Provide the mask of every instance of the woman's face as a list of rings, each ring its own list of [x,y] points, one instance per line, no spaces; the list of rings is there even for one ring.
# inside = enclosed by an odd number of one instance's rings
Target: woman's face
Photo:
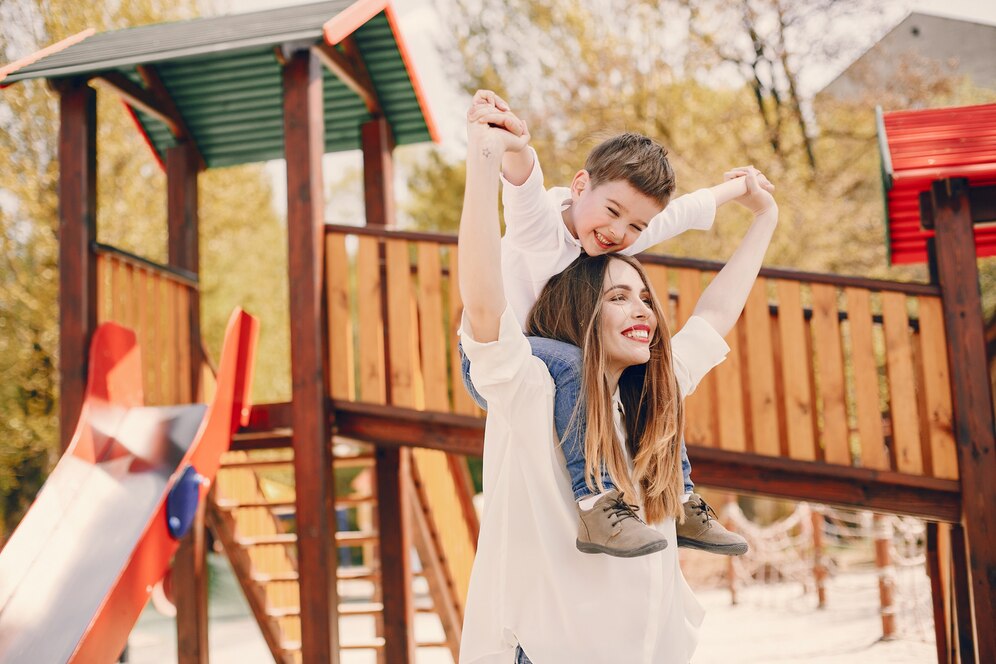
[[[651,295],[636,269],[622,260],[610,260],[604,277],[602,298],[600,331],[609,374],[616,380],[623,370],[630,366],[647,363],[650,358],[650,346],[657,329],[657,321],[651,305]]]

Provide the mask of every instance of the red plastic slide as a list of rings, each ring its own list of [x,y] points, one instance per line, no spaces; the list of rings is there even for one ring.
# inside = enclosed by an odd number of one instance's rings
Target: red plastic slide
[[[204,499],[234,432],[248,418],[254,354],[259,322],[239,309],[230,318],[220,361],[216,393],[212,403],[157,407],[144,407],[140,351],[133,331],[108,322],[96,330],[91,346],[87,392],[76,431],[68,449],[50,475],[33,505],[0,553],[0,662],[114,662],[123,650],[129,634],[149,598],[151,589],[166,573],[179,543],[174,537],[184,520],[175,516],[178,505]]]

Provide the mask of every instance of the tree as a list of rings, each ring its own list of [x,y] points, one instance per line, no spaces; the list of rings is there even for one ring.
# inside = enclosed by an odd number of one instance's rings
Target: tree
[[[866,24],[881,24],[886,14],[865,2],[754,0],[731,4],[717,0],[648,1],[551,0],[500,2],[493,0],[439,0],[439,13],[446,18],[453,38],[440,46],[449,75],[469,94],[479,87],[495,88],[529,124],[548,185],[568,183],[599,136],[632,129],[656,138],[668,148],[682,193],[716,183],[728,167],[751,162],[776,182],[781,214],[780,227],[767,254],[766,263],[807,270],[898,279],[927,279],[923,266],[887,266],[873,103],[895,108],[975,103],[996,98],[996,94],[955,78],[948,70],[912,58],[902,63],[890,89],[877,89],[858,104],[843,104],[831,99],[811,99],[800,81],[830,56],[855,52],[857,45],[845,28],[859,18]],[[463,184],[463,168],[435,154],[415,165],[409,214],[418,227],[455,230]],[[723,210],[710,233],[687,233],[666,243],[666,253],[723,260],[733,251],[749,219],[742,212]],[[986,298],[990,309],[996,304],[996,293]],[[450,210],[438,204],[455,198]]]
[[[57,164],[58,100],[42,81],[25,81],[0,91],[0,220],[0,502],[3,506],[0,541],[12,530],[42,484],[58,452],[58,329]],[[259,401],[287,398],[290,394],[285,232],[272,206],[270,181],[258,164],[205,172],[200,179],[202,328],[207,345],[216,358],[231,307],[240,304],[262,319],[254,395]],[[114,94],[98,92],[98,239],[160,262],[166,262],[165,176]],[[99,31],[192,17],[199,10],[197,0],[143,0],[106,6],[60,0],[11,0],[0,3],[0,61],[11,61],[91,26]]]

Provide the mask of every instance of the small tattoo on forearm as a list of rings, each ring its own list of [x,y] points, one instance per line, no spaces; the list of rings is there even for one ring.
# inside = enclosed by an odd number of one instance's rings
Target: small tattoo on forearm
[[[491,158],[492,154],[492,152],[490,148],[486,147],[482,149],[482,155],[486,158]]]

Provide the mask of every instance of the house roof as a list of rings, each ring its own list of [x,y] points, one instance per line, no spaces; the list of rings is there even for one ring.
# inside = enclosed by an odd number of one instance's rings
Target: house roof
[[[878,135],[886,202],[886,228],[890,262],[894,264],[926,262],[927,258],[926,241],[934,232],[921,229],[920,221],[919,194],[929,190],[932,182],[939,179],[966,178],[971,186],[996,185],[996,103],[972,106],[887,112],[877,109]],[[975,226],[976,247],[979,257],[996,255],[996,226]]]
[[[328,1],[257,12],[180,21],[99,33],[28,61],[5,76],[3,87],[21,80],[42,78],[54,80],[119,72],[139,87],[144,85],[138,66],[153,66],[209,168],[284,158],[281,47],[326,44],[334,48],[351,37],[368,73],[382,111],[399,145],[437,139],[436,131],[389,0]],[[360,126],[372,117],[362,97],[327,70],[323,78],[325,109],[325,152],[350,150],[361,147]],[[162,121],[138,109],[134,112],[142,130],[160,159],[177,140]]]

